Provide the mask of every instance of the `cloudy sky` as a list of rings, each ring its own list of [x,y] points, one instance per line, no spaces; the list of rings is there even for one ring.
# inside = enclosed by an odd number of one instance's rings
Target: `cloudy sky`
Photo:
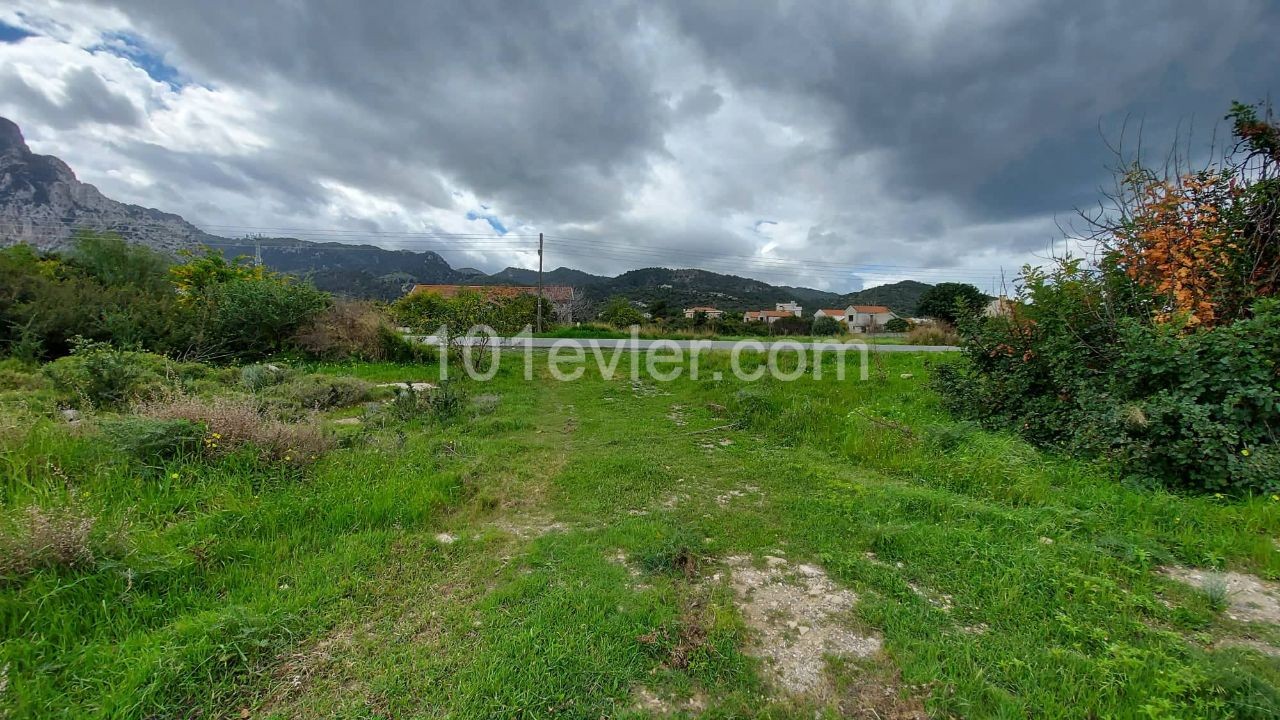
[[[548,263],[610,274],[643,266],[696,267],[842,291],[903,279],[970,281],[989,291],[995,278],[1052,252],[1075,209],[1094,202],[1114,160],[1105,143],[1142,124],[1144,147],[1167,149],[1176,132],[1207,145],[1232,99],[1255,101],[1280,90],[1280,6],[1263,0],[1170,4],[1166,0],[978,1],[558,0],[554,2],[350,2],[346,0],[78,3],[8,0],[0,10],[0,114],[19,123],[35,151],[58,155],[110,197],[174,212],[218,235],[264,233],[438,250],[454,264],[490,269],[536,263],[529,234],[548,233]]]

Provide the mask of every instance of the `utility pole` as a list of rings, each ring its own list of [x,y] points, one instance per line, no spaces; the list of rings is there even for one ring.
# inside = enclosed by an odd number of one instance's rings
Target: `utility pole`
[[[537,300],[537,327],[536,332],[542,333],[543,293],[543,233],[539,232],[538,258],[539,256],[538,271]]]

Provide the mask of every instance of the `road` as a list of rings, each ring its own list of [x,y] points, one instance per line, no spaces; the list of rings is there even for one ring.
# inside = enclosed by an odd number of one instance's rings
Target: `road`
[[[776,345],[793,351],[798,346],[806,351],[819,350],[835,350],[842,347],[850,349],[859,348],[858,342],[843,343],[832,341],[820,341],[800,342],[792,340],[697,340],[653,339],[537,338],[496,337],[497,347],[522,349],[528,346],[537,349],[549,349],[553,347],[611,350],[632,350],[645,351],[654,347],[668,349],[677,347],[684,350],[691,349],[695,343],[703,350],[715,350],[730,351],[740,346],[745,350],[766,352]],[[953,346],[878,344],[866,343],[866,347],[873,352],[953,352],[961,349]],[[431,344],[440,344],[436,336],[410,336],[406,339]],[[478,337],[475,341],[479,345],[485,338]]]

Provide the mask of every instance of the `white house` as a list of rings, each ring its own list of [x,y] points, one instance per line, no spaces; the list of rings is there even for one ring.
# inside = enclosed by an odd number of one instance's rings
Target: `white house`
[[[873,305],[851,305],[845,309],[845,320],[852,332],[873,332],[881,330],[888,321],[897,317],[887,306]]]
[[[845,322],[847,317],[845,309],[819,309],[814,312],[814,318],[825,317],[830,317],[841,323]]]
[[[790,313],[796,317],[802,317],[802,307],[793,300],[789,302],[776,304],[775,309],[778,312]]]

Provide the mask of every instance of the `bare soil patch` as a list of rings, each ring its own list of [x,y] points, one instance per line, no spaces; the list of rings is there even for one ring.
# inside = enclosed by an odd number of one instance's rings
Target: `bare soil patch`
[[[738,607],[746,622],[757,634],[755,654],[765,660],[770,678],[784,691],[794,694],[810,693],[822,685],[828,656],[855,658],[870,658],[881,650],[881,640],[877,637],[861,634],[848,628],[844,622],[858,599],[853,592],[835,585],[820,567],[804,564],[793,565],[783,558],[770,555],[764,568],[756,568],[747,556],[734,556],[726,559]]]
[[[1165,576],[1203,590],[1218,584],[1225,584],[1228,606],[1225,613],[1230,619],[1242,622],[1280,624],[1280,587],[1275,583],[1265,581],[1253,575],[1235,572],[1219,572],[1211,570],[1178,566],[1168,566],[1160,570]]]

